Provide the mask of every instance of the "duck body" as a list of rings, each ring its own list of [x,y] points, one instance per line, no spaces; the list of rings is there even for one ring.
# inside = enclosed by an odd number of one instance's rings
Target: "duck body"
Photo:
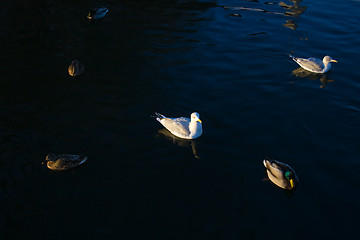
[[[105,16],[109,10],[107,8],[103,7],[99,8],[95,8],[91,10],[90,11],[87,17],[90,20],[95,20],[101,18]]]
[[[77,76],[81,75],[84,71],[84,67],[82,63],[78,60],[73,60],[69,67],[68,66],[68,71],[69,75],[74,77]]]
[[[299,180],[294,170],[288,165],[284,163],[280,162],[276,160],[264,159],[263,163],[267,171],[267,174],[270,180],[276,185],[281,188],[288,190],[293,190],[297,187]]]
[[[42,163],[46,164],[49,169],[59,171],[66,170],[79,166],[79,165],[84,163],[87,159],[87,157],[83,155],[60,154],[55,154],[49,153],[46,157],[44,162]]]
[[[329,71],[331,67],[331,62],[336,62],[338,61],[333,59],[329,56],[325,56],[322,61],[321,59],[311,57],[306,59],[304,58],[298,58],[291,55],[289,55],[293,60],[303,68],[308,71],[316,73],[325,73]]]
[[[197,112],[193,112],[195,113],[192,113],[190,118],[183,117],[173,118],[169,118],[159,113],[155,113],[155,117],[157,121],[158,121],[168,130],[174,135],[177,137],[185,139],[194,139],[200,137],[202,134],[202,123]]]

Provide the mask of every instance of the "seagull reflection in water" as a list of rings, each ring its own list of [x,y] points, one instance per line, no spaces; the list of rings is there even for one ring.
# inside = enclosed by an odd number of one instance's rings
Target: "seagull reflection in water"
[[[301,68],[296,69],[292,71],[292,75],[293,75],[297,77],[304,78],[308,78],[312,80],[317,80],[319,79],[321,83],[320,88],[324,88],[329,82],[334,82],[334,80],[328,79],[328,77],[327,73],[322,74],[314,73],[311,72],[304,69],[300,67]]]
[[[195,157],[195,158],[200,159],[200,158],[197,153],[196,142],[196,140],[184,139],[179,138],[170,133],[167,129],[164,128],[159,130],[158,131],[157,137],[161,135],[165,136],[168,140],[171,140],[173,144],[177,144],[178,146],[185,147],[189,147],[191,144],[192,151]]]

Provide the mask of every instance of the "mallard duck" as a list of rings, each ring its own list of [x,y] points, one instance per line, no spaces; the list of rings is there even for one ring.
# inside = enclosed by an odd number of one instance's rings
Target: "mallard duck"
[[[297,186],[299,181],[297,176],[292,168],[288,165],[275,160],[266,159],[262,161],[264,165],[267,170],[267,173],[269,178],[273,183],[282,188],[288,190],[294,190]]]
[[[84,67],[82,63],[78,60],[73,60],[69,67],[68,66],[68,71],[69,75],[74,77],[75,76],[81,75],[84,71]]]
[[[329,56],[326,56],[321,60],[317,58],[313,58],[313,57],[305,59],[306,58],[298,58],[291,55],[288,56],[290,57],[303,68],[311,72],[318,73],[325,73],[329,71],[331,67],[331,62],[336,62],[338,61],[333,59]]]
[[[159,113],[155,113],[155,117],[157,121],[158,121],[168,130],[174,135],[180,138],[187,139],[194,139],[200,137],[202,134],[202,122],[199,118],[199,114],[197,112],[193,112],[190,118],[183,117],[175,118],[168,118],[163,115]]]
[[[87,159],[87,157],[83,155],[60,154],[53,154],[51,153],[47,155],[43,164],[46,164],[49,169],[54,170],[65,170],[73,168],[78,166],[79,165],[84,163]]]
[[[91,10],[90,11],[87,17],[89,20],[93,20],[98,19],[104,17],[109,10],[107,8],[103,7],[99,8],[95,8]]]

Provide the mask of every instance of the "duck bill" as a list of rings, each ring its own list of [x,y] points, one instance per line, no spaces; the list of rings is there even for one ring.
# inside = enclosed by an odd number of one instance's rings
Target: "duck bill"
[[[290,179],[290,183],[292,190],[295,186],[294,181],[293,179]]]

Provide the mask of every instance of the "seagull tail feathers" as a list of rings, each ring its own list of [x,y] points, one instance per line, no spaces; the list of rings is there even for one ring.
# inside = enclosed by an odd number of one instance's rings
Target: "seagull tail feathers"
[[[167,118],[165,116],[159,113],[155,112],[155,115],[150,116],[158,120],[159,121],[164,118]]]
[[[289,57],[293,59],[295,62],[297,58],[294,56],[293,55],[289,55]]]

